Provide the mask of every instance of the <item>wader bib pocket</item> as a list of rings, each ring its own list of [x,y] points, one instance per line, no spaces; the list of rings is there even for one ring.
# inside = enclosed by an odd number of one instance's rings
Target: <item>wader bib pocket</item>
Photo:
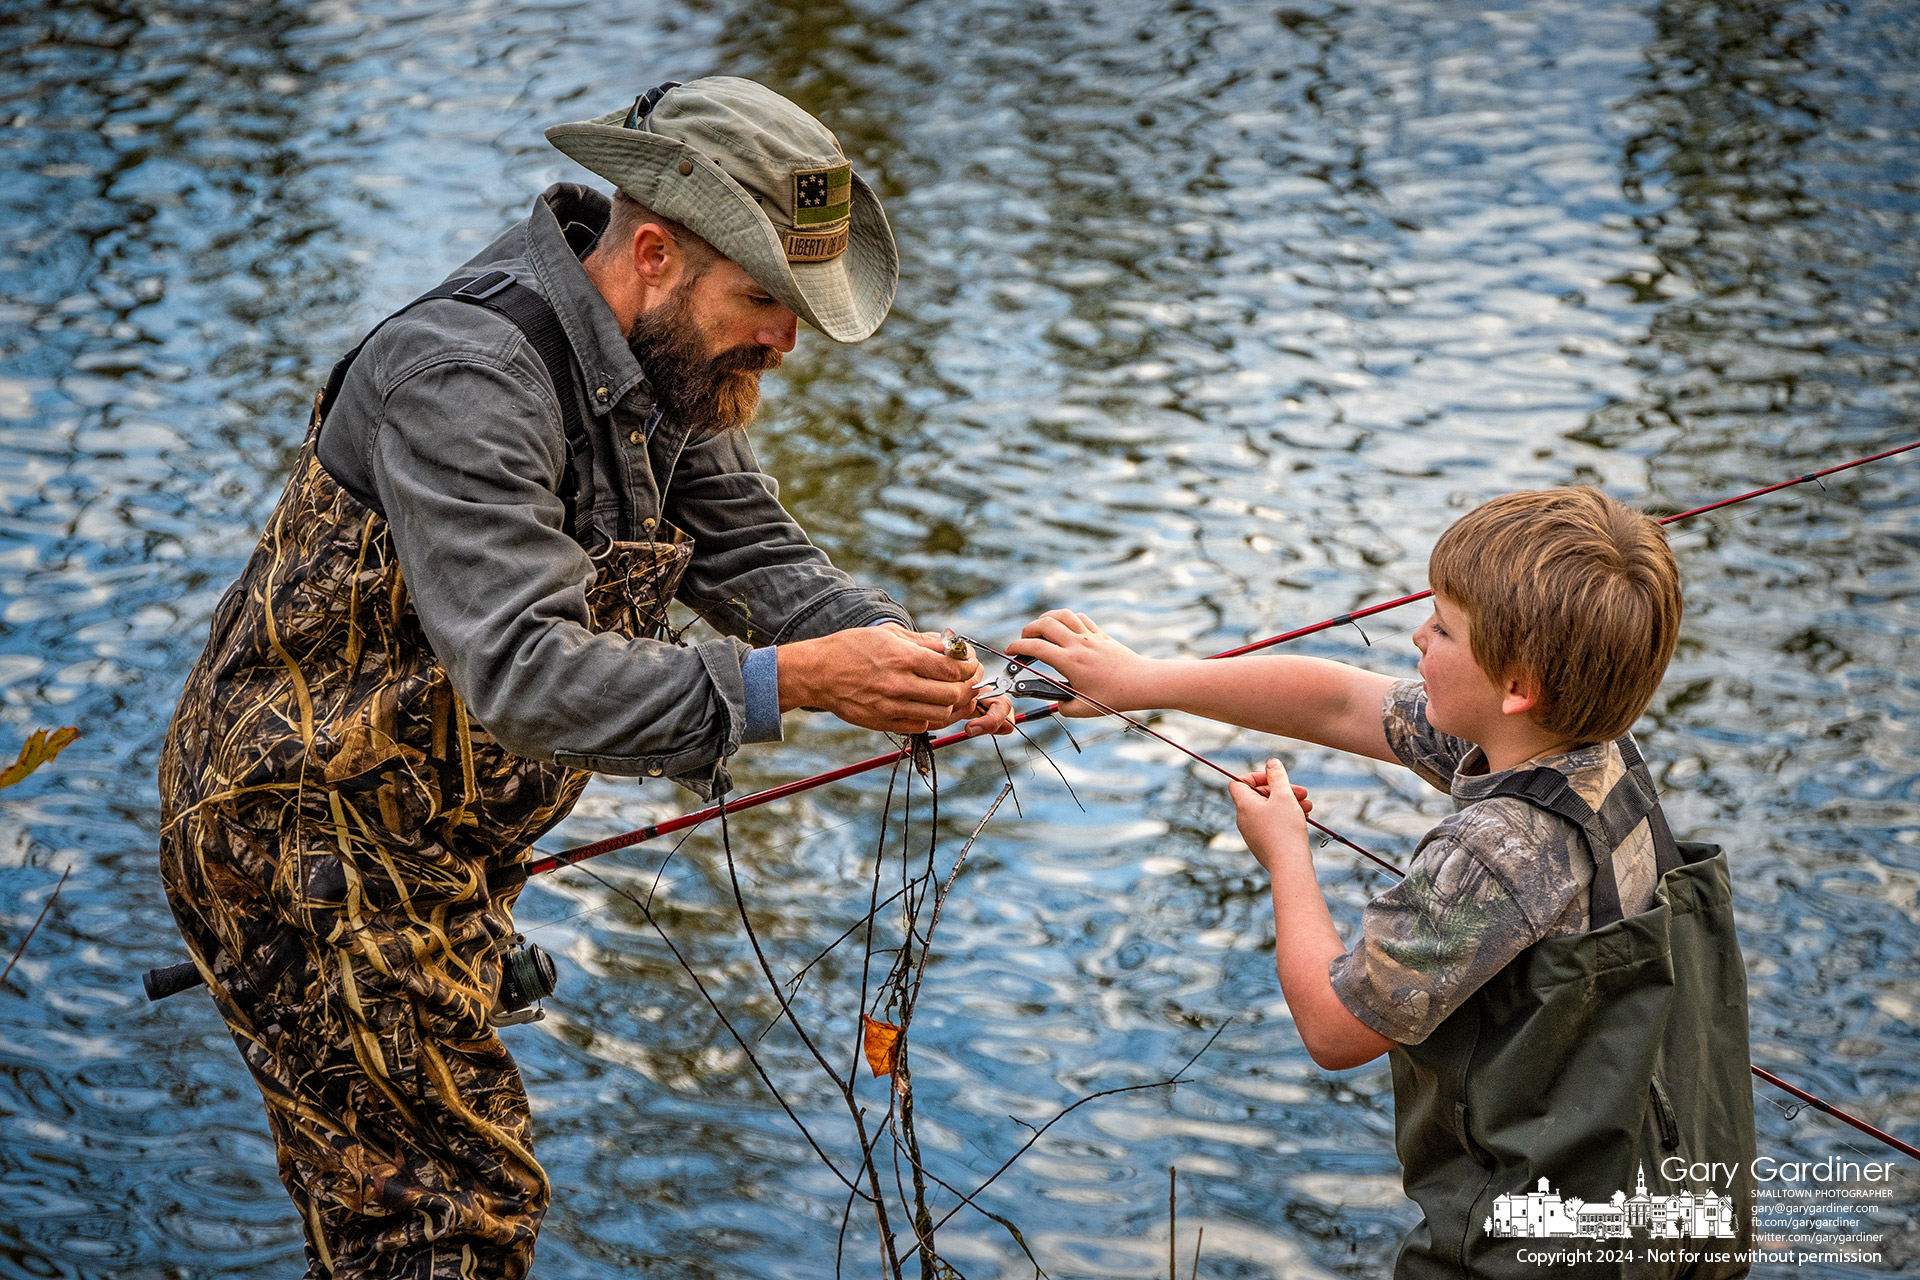
[[[1745,1274],[1752,1241],[1754,1139],[1744,970],[1735,934],[1726,858],[1716,846],[1674,843],[1660,814],[1651,779],[1631,739],[1620,740],[1629,770],[1598,815],[1571,793],[1559,772],[1543,768],[1516,777],[1500,794],[1516,795],[1581,827],[1595,861],[1592,930],[1535,944],[1479,989],[1420,1045],[1397,1045],[1390,1053],[1396,1104],[1396,1144],[1408,1194],[1424,1212],[1395,1259],[1396,1280],[1473,1277],[1687,1277],[1708,1280]],[[1650,824],[1660,871],[1653,909],[1622,919],[1610,854],[1644,820]],[[1734,1167],[1731,1184],[1709,1186],[1667,1176],[1699,1161]],[[1546,1250],[1582,1252],[1593,1260],[1549,1266],[1519,1259]]]

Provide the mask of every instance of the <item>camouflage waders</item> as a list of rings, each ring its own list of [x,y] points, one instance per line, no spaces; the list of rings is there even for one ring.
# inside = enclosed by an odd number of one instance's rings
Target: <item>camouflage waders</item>
[[[288,485],[243,573],[215,611],[209,644],[188,680],[161,759],[163,881],[182,933],[265,1099],[283,1180],[304,1218],[310,1278],[525,1277],[551,1190],[531,1148],[528,1104],[516,1066],[489,1024],[526,848],[570,811],[591,774],[510,755],[471,720],[432,651],[411,606],[385,520],[340,487],[317,461],[317,440],[329,393],[322,393]],[[672,529],[664,542],[607,542],[588,598],[595,630],[656,637],[693,545]],[[560,388],[563,410],[574,393],[570,375]],[[572,453],[578,415],[566,415]]]

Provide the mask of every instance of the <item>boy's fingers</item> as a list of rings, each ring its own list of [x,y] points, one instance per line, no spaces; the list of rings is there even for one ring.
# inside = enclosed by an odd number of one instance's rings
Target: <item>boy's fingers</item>
[[[1031,637],[1040,634],[1044,625],[1050,621],[1071,629],[1069,625],[1070,620],[1077,620],[1075,615],[1066,610],[1058,609],[1048,611],[1026,624],[1022,631],[1023,636]]]
[[[1005,652],[1011,655],[1037,660],[1051,661],[1052,657],[1060,653],[1059,646],[1045,639],[1031,638],[1021,638],[1009,642],[1005,647]]]
[[[1041,617],[1023,629],[1023,635],[1029,638],[1042,639],[1063,647],[1071,644],[1076,637],[1076,632],[1060,618],[1050,614]]]

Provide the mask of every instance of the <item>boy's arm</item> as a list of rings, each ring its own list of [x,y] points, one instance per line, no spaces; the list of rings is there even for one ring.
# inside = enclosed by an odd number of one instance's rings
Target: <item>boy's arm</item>
[[[1395,1043],[1362,1022],[1349,1011],[1332,986],[1329,968],[1334,959],[1346,953],[1318,886],[1309,850],[1305,815],[1279,760],[1269,760],[1264,774],[1230,784],[1240,830],[1251,852],[1270,871],[1276,930],[1276,964],[1283,994],[1311,1058],[1324,1069],[1337,1070],[1362,1065],[1392,1048]]]
[[[1006,651],[1028,659],[1044,661],[1090,697],[1120,711],[1154,708],[1177,709],[1250,729],[1285,736],[1397,764],[1383,726],[1382,707],[1396,679],[1330,660],[1292,656],[1248,656],[1221,660],[1150,659],[1132,651],[1100,630],[1090,617],[1056,609],[1028,624]],[[1067,714],[1098,715],[1089,704],[1069,704]]]

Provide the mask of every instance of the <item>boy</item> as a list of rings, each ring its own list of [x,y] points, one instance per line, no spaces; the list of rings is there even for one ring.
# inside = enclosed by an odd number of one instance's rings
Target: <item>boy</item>
[[[1278,759],[1231,787],[1242,835],[1272,879],[1280,985],[1310,1056],[1326,1069],[1354,1067],[1390,1052],[1404,1185],[1425,1216],[1399,1250],[1397,1277],[1538,1275],[1531,1237],[1584,1236],[1623,1247],[1563,1251],[1591,1257],[1553,1268],[1575,1276],[1745,1274],[1733,1255],[1750,1245],[1752,1126],[1743,983],[1723,856],[1708,846],[1675,846],[1628,729],[1645,709],[1673,652],[1682,609],[1677,570],[1660,525],[1589,488],[1511,494],[1483,505],[1450,528],[1431,553],[1432,614],[1415,633],[1421,679],[1399,681],[1329,660],[1295,657],[1154,661],[1130,652],[1082,615],[1056,610],[1031,623],[1009,651],[1050,664],[1087,696],[1120,710],[1170,708],[1404,765],[1452,795],[1457,810],[1423,839],[1404,878],[1366,906],[1357,944],[1344,946],[1316,885],[1302,807]],[[1661,1261],[1623,1242],[1646,1235],[1705,1237]],[[1716,1187],[1688,1179],[1688,1166],[1705,1161],[1736,1170]],[[1643,1174],[1663,1196],[1634,1190]]]

